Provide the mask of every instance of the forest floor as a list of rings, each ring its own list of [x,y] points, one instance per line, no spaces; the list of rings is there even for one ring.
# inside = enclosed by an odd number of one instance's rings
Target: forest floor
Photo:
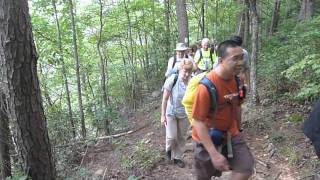
[[[160,101],[156,100],[146,105],[134,113],[127,114],[130,129],[132,133],[116,138],[97,141],[97,143],[89,146],[83,158],[83,165],[91,174],[87,179],[105,179],[109,180],[124,179],[137,180],[135,179],[174,180],[191,180],[195,179],[193,165],[191,139],[187,144],[184,158],[186,165],[183,169],[172,164],[168,164],[165,159],[165,129],[160,123]],[[256,107],[248,107],[245,103],[243,106],[243,114],[244,134],[249,147],[255,159],[255,164],[254,173],[251,179],[257,180],[264,179],[271,180],[320,179],[319,172],[320,164],[313,152],[312,147],[302,134],[301,130],[302,119],[306,118],[306,112],[310,111],[310,107],[283,103],[266,103]],[[227,179],[231,172],[226,172],[221,177],[215,179]]]

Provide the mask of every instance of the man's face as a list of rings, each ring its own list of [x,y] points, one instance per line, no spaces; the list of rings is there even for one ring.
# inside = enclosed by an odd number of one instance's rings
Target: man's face
[[[185,53],[185,51],[176,51],[176,54],[178,58],[183,58]]]
[[[239,46],[237,47],[231,47],[227,48],[227,56],[224,58],[223,58],[221,62],[224,68],[229,72],[235,74],[239,74],[243,67],[243,52],[241,47]]]
[[[207,43],[203,43],[202,46],[203,49],[206,50],[209,48],[209,42],[205,42]]]

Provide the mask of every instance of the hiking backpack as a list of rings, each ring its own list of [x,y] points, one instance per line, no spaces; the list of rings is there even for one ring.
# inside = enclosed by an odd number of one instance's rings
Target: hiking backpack
[[[216,53],[215,52],[214,48],[209,48],[210,50],[210,59],[213,67],[214,63],[214,61],[212,56],[214,56],[212,55]],[[202,52],[202,47],[200,50],[200,57],[198,61],[197,60],[197,64],[199,64],[203,57]]]
[[[210,108],[212,111],[216,111],[218,107],[218,93],[215,86],[206,76],[207,72],[203,72],[193,77],[189,82],[184,96],[182,100],[182,103],[185,108],[186,113],[188,117],[190,124],[192,124],[192,108],[196,91],[199,84],[203,84],[207,89],[209,93],[211,103]],[[237,85],[237,90],[240,96],[240,98],[244,98],[245,92],[244,93],[242,89],[240,91],[240,81],[239,77],[235,76],[235,78]]]

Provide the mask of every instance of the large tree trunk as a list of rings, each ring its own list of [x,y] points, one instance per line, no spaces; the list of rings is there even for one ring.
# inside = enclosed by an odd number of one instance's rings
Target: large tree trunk
[[[272,19],[269,31],[269,36],[272,36],[273,34],[276,30],[278,23],[279,18],[280,6],[280,0],[274,0],[274,7],[273,12]]]
[[[250,36],[250,32],[249,34],[250,28],[250,16],[249,11],[250,7],[249,0],[244,0],[245,6],[245,13],[244,18],[245,16],[244,23],[244,32],[243,43],[243,47],[247,47],[245,48],[249,49],[250,43],[249,44]]]
[[[86,139],[86,131],[84,115],[82,101],[81,83],[80,72],[80,68],[78,56],[77,38],[76,31],[76,27],[74,17],[73,9],[73,5],[72,0],[69,0],[69,8],[71,21],[73,38],[74,56],[75,65],[77,80],[78,98],[79,110],[81,122],[81,130],[82,138]]]
[[[176,0],[176,11],[177,17],[178,35],[178,42],[180,42],[184,43],[189,44],[188,23],[186,7],[186,1],[184,0]]]
[[[165,10],[165,29],[166,31],[165,35],[166,33],[165,40],[165,48],[166,54],[165,53],[166,62],[170,57],[170,51],[171,53],[170,46],[171,48],[170,42],[171,38],[170,40],[170,4],[169,0],[164,0]]]
[[[62,73],[63,78],[64,82],[65,89],[67,102],[68,110],[68,118],[70,122],[72,134],[74,139],[76,136],[76,130],[75,123],[74,123],[72,110],[70,94],[68,80],[66,73],[66,70],[64,60],[64,55],[62,46],[61,31],[58,17],[57,13],[56,4],[56,0],[52,0],[52,4],[54,9],[56,25],[57,34],[57,38],[60,58]]]
[[[32,34],[28,5],[26,0],[0,0],[0,75],[0,82],[5,82],[4,85],[8,93],[9,101],[8,101],[10,113],[9,119],[15,120],[16,129],[18,139],[19,151],[24,162],[24,171],[34,180],[43,180],[41,179],[54,180],[56,177],[56,173],[53,160],[51,147],[48,135],[46,120],[44,113],[37,73],[37,56]]]
[[[301,20],[305,20],[311,18],[313,14],[314,8],[314,0],[301,0],[301,3],[299,15],[298,19]]]
[[[9,145],[11,141],[10,140],[10,136],[9,121],[7,113],[7,106],[6,99],[5,95],[0,92],[0,179],[6,179],[6,177],[10,177],[11,175],[11,169],[10,154],[9,149],[10,149]]]
[[[258,53],[258,40],[259,26],[257,10],[256,5],[256,0],[250,0],[250,5],[251,21],[252,35],[251,39],[252,43],[251,59],[250,72],[251,92],[252,92],[251,101],[254,104],[258,104],[259,102],[257,87],[256,68]]]
[[[103,97],[104,109],[106,110],[108,107],[108,101],[106,89],[106,78],[105,61],[106,61],[103,55],[101,48],[101,42],[103,26],[103,14],[102,16],[103,10],[103,5],[101,0],[99,0],[100,11],[99,12],[99,21],[100,23],[99,36],[97,44],[98,53],[100,58],[101,84],[102,91]],[[109,119],[110,118],[106,117],[104,123],[105,136],[110,134],[110,130],[109,123],[110,125]]]

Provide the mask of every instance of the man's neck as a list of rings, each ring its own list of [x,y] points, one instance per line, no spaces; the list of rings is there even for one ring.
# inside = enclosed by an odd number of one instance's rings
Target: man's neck
[[[233,75],[233,74],[227,71],[226,70],[223,66],[224,65],[219,64],[215,69],[215,71],[220,78],[224,80],[228,80],[232,79]]]

